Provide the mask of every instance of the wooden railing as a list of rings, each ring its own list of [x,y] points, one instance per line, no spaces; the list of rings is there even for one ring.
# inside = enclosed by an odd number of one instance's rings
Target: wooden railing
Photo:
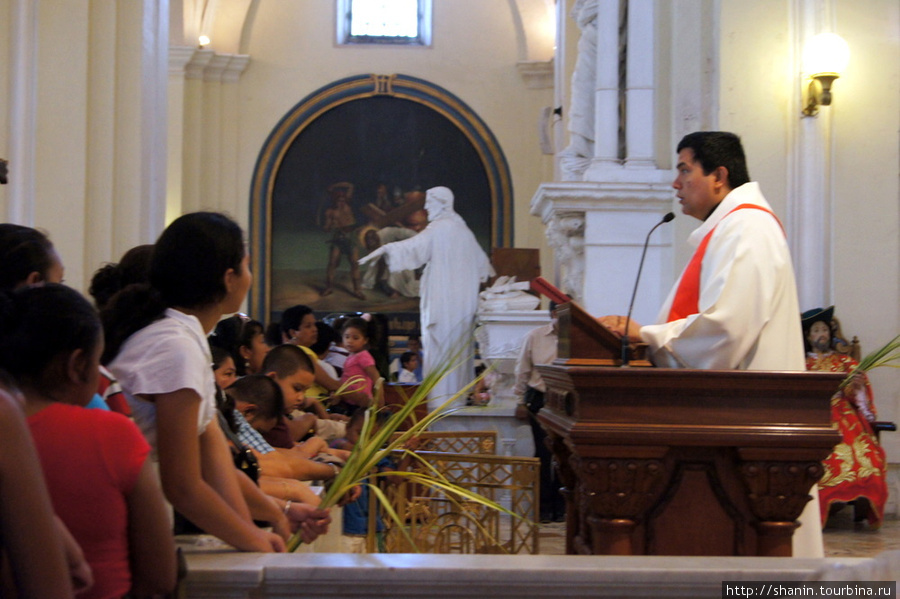
[[[378,501],[374,493],[370,493],[369,514],[379,513],[385,529],[380,535],[376,534],[374,517],[369,523],[368,550],[395,553],[507,553],[511,554],[526,553],[537,554],[539,550],[537,521],[540,460],[533,458],[502,456],[490,453],[496,445],[496,431],[484,432],[428,432],[421,435],[416,453],[427,465],[412,459],[409,469],[432,473],[430,468],[452,484],[481,495],[503,506],[517,516],[509,515],[454,494],[449,494],[400,477],[391,481],[381,480],[381,487],[388,499],[391,507],[403,524],[401,529]],[[404,451],[397,450],[394,458],[399,464]]]

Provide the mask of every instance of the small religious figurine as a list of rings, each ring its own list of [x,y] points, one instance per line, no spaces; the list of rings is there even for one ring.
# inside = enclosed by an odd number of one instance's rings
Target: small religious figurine
[[[468,384],[475,377],[471,353],[464,348],[470,347],[475,314],[478,306],[480,284],[494,274],[490,261],[463,219],[453,209],[454,195],[447,187],[435,187],[427,190],[425,202],[429,223],[420,233],[408,239],[382,245],[360,260],[361,265],[384,257],[390,272],[414,269],[425,266],[420,282],[420,314],[425,376],[448,365],[456,366],[435,387],[429,399],[429,408],[437,407]],[[464,404],[465,398],[460,398],[459,404]]]
[[[887,495],[885,452],[878,442],[871,424],[876,418],[872,389],[865,374],[861,373],[831,398],[831,417],[833,426],[841,433],[842,440],[823,463],[825,472],[819,483],[820,504],[822,525],[826,524],[831,504],[851,502],[858,499],[865,499],[869,505],[866,515],[871,529],[878,528],[882,522]],[[856,360],[833,350],[834,334],[832,326],[834,306],[825,309],[819,308],[807,311],[801,317],[807,352],[807,370],[848,373],[857,365]]]

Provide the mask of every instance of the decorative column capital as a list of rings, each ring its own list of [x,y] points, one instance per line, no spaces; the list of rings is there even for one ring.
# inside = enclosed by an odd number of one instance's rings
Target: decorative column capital
[[[228,83],[238,82],[250,61],[250,56],[245,54],[234,54],[230,55],[230,59],[222,75],[222,81]]]
[[[744,461],[740,467],[741,476],[748,491],[751,511],[762,521],[793,522],[799,517],[807,502],[811,499],[810,490],[820,479],[824,471],[821,461]]]
[[[199,49],[194,52],[186,66],[186,79],[200,79],[204,78],[204,72],[207,66],[210,62],[215,54],[214,50],[204,49]]]
[[[186,67],[198,49],[190,46],[169,46],[168,53],[168,71],[170,75],[184,75],[186,71]]]

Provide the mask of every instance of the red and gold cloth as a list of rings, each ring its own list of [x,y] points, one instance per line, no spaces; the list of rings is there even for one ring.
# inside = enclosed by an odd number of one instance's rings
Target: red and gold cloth
[[[831,398],[831,413],[832,425],[840,432],[842,440],[823,463],[825,472],[819,483],[821,518],[823,527],[827,519],[830,505],[836,502],[847,503],[863,497],[870,505],[867,516],[871,529],[881,526],[888,492],[886,481],[886,456],[875,435],[869,419],[875,420],[875,410],[871,386],[863,373],[860,383],[849,385]],[[848,373],[858,362],[847,356],[833,353],[821,355],[810,353],[807,357],[807,370]]]

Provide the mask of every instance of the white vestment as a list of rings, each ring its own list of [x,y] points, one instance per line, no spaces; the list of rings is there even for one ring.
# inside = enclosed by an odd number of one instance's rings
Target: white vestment
[[[666,323],[680,280],[676,283],[658,315],[658,324],[641,327],[641,338],[650,345],[652,361],[659,367],[684,368],[792,371],[805,371],[805,354],[794,272],[784,232],[772,215],[757,209],[741,209],[729,215],[730,211],[742,204],[754,204],[771,210],[755,182],[749,182],[730,192],[709,217],[690,236],[688,241],[695,248],[715,226],[702,262],[698,308],[700,313]],[[801,526],[793,535],[793,555],[799,557],[823,557],[823,550],[817,488],[815,484],[811,491],[813,498],[806,506],[799,520]]]
[[[666,322],[678,285],[676,283],[658,315],[658,324],[641,327],[641,338],[650,345],[653,362],[660,367],[682,367],[708,369],[780,370],[805,370],[805,356],[794,273],[785,234],[773,216],[757,209],[743,209],[724,217],[739,204],[755,204],[771,210],[754,181],[741,186],[728,194],[708,219],[691,234],[688,241],[694,248],[715,227],[703,260],[700,280],[699,313],[671,322]]]
[[[474,319],[478,306],[480,283],[494,274],[489,259],[462,218],[452,210],[452,195],[449,205],[437,212],[433,204],[426,204],[430,221],[427,227],[414,237],[382,246],[388,267],[392,272],[415,269],[425,264],[420,283],[420,307],[421,337],[424,355],[423,372],[425,376],[453,360],[454,365],[463,359],[433,390],[429,399],[429,407],[435,408],[474,379],[474,367],[471,347]],[[461,397],[457,405],[464,405],[466,397]]]

